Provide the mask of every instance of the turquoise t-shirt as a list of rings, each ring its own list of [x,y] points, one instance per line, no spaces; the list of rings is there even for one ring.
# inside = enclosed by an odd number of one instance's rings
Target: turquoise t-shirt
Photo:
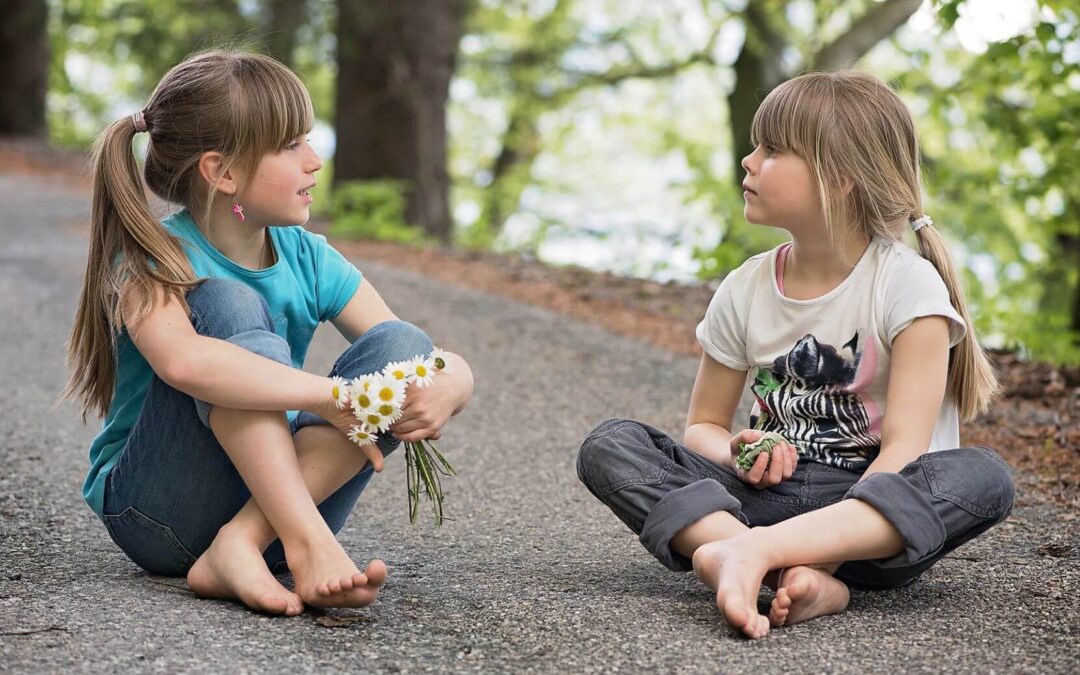
[[[227,258],[206,240],[186,209],[163,220],[164,227],[183,241],[185,251],[197,278],[219,278],[242,281],[267,300],[276,333],[288,341],[294,367],[301,369],[317,324],[336,317],[352,297],[363,279],[360,271],[331,246],[323,236],[311,233],[299,226],[268,228],[276,256],[275,265],[261,270],[249,270]],[[105,479],[119,458],[131,430],[138,419],[147,389],[153,377],[153,370],[124,331],[117,339],[116,380],[113,397],[101,431],[93,441],[89,451],[91,467],[83,486],[84,499],[96,514],[103,515]]]

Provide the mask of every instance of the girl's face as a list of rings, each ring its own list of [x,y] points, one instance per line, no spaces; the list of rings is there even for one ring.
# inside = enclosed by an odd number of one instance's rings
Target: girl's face
[[[743,182],[745,207],[744,215],[748,222],[782,228],[789,231],[806,230],[808,224],[823,220],[823,215],[816,182],[806,161],[794,153],[759,143],[752,153],[744,158],[741,163],[747,174]]]
[[[287,226],[305,224],[310,217],[309,208],[312,201],[310,189],[315,183],[314,173],[321,169],[323,162],[311,147],[306,137],[299,137],[292,140],[281,151],[269,153],[262,158],[246,185],[237,198],[244,210],[245,217],[254,224],[269,226]]]

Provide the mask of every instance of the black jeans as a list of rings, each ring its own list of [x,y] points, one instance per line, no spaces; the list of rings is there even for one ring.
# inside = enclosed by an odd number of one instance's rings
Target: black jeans
[[[710,513],[726,510],[749,527],[770,525],[848,498],[857,498],[873,506],[900,532],[905,550],[889,559],[846,562],[837,571],[834,576],[855,587],[879,589],[908,585],[947,553],[1005,519],[1013,507],[1014,490],[1010,469],[998,455],[986,447],[961,448],[924,454],[897,473],[876,473],[859,483],[860,474],[814,462],[801,461],[790,479],[761,491],[741,481],[733,469],[716,464],[681,445],[653,427],[631,420],[606,420],[585,439],[578,456],[578,474],[585,486],[637,534],[646,549],[670,570],[691,570],[691,561],[669,547],[673,535]]]

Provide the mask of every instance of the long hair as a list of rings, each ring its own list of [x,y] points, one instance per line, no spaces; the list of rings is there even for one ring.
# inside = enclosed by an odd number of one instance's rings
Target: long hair
[[[223,171],[236,166],[250,176],[264,155],[280,150],[288,141],[310,131],[313,123],[312,105],[305,87],[289,69],[269,57],[251,53],[216,50],[193,55],[170,70],[156,87],[142,112],[149,138],[142,183],[131,142],[137,132],[133,118],[126,116],[112,123],[97,137],[92,154],[93,192],[89,256],[74,325],[68,344],[69,380],[61,398],[76,397],[81,401],[84,421],[89,413],[107,415],[115,384],[116,342],[122,330],[136,326],[153,308],[156,299],[174,297],[187,309],[185,294],[197,281],[180,242],[151,213],[144,187],[162,199],[208,216],[217,190],[200,176],[198,166],[203,153],[220,152],[225,158]]]
[[[851,231],[899,242],[909,221],[923,216],[919,148],[912,116],[900,98],[883,82],[868,74],[852,71],[805,74],[781,84],[766,96],[752,122],[752,144],[765,143],[796,154],[807,162],[817,185],[827,230],[833,242]],[[956,403],[962,419],[968,420],[987,409],[1000,392],[999,382],[988,357],[978,343],[966,306],[961,282],[943,237],[931,224],[916,231],[920,254],[932,263],[946,284],[951,303],[966,323],[966,334],[962,341],[951,349],[948,376],[948,394]]]

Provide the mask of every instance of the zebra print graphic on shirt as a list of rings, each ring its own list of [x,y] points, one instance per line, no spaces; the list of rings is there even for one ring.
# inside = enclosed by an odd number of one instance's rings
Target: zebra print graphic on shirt
[[[839,351],[809,334],[800,339],[789,353],[776,359],[770,368],[757,368],[752,388],[756,402],[751,414],[751,426],[756,429],[778,432],[799,449],[801,458],[859,472],[865,470],[877,455],[880,448],[880,437],[871,432],[871,419],[861,398],[853,388],[864,353],[858,350],[860,333],[856,333]]]

